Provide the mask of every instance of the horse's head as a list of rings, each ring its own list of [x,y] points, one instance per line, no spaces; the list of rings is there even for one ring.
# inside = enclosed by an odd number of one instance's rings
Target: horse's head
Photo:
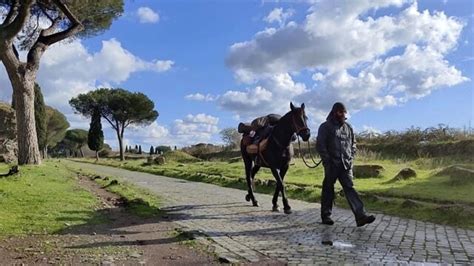
[[[294,130],[298,136],[299,135],[303,140],[304,141],[308,141],[310,137],[310,130],[307,125],[307,121],[308,117],[306,115],[305,110],[305,106],[304,102],[300,107],[295,107],[292,102],[290,103],[291,113],[292,125]]]

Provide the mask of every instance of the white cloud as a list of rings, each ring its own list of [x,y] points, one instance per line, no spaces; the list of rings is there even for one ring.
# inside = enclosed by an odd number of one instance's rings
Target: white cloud
[[[101,50],[95,53],[90,53],[81,41],[77,40],[72,42],[60,43],[53,46],[46,51],[41,61],[40,68],[38,74],[37,80],[42,88],[46,103],[60,109],[64,112],[71,113],[68,103],[69,99],[80,93],[84,93],[102,85],[108,85],[119,84],[128,79],[133,73],[141,71],[150,71],[163,72],[169,70],[175,62],[168,60],[157,60],[147,61],[140,58],[124,48],[118,40],[114,39],[110,39],[102,42],[102,46]],[[11,95],[11,86],[2,64],[0,70],[0,87],[9,89],[1,91],[0,99],[9,99]]]
[[[155,146],[164,145],[171,145],[172,139],[170,135],[169,129],[164,126],[160,125],[155,121],[151,125],[144,127],[130,126],[128,130],[125,131],[125,135],[128,141],[143,145],[146,144]],[[114,141],[117,142],[117,140]]]
[[[289,9],[285,10],[282,8],[274,8],[263,20],[269,23],[277,23],[281,26],[285,25],[286,21],[292,16],[293,16],[295,11],[293,9]]]
[[[41,61],[37,79],[42,89],[46,104],[55,107],[65,114],[72,128],[82,128],[87,129],[89,125],[89,120],[75,114],[68,103],[71,98],[76,96],[80,93],[85,93],[98,87],[111,87],[116,86],[127,80],[134,73],[142,71],[148,71],[163,72],[168,70],[173,66],[174,62],[170,60],[156,60],[146,61],[133,54],[122,46],[120,42],[115,39],[111,39],[102,42],[102,46],[100,50],[94,53],[89,52],[82,42],[78,40],[56,44],[49,48],[45,53]],[[0,100],[10,101],[12,92],[10,82],[2,64],[0,64]],[[152,134],[151,138],[160,134],[165,134],[163,129],[152,123],[151,129],[141,129],[136,137],[145,139],[145,134]],[[103,120],[107,139],[115,139],[115,134]],[[116,141],[110,144],[115,145]]]
[[[372,126],[363,125],[363,127],[362,132],[363,132],[373,135],[381,135],[382,133],[382,131]]]
[[[307,92],[306,86],[302,83],[295,82],[289,73],[281,73],[279,74],[269,75],[259,81],[256,87],[247,89],[246,91],[228,91],[219,97],[218,103],[223,108],[234,112],[238,114],[253,115],[263,115],[270,112],[274,112],[281,113],[289,110],[289,102],[297,96]]]
[[[252,111],[257,108],[263,112],[281,112],[281,106],[289,101],[306,102],[311,115],[320,120],[324,119],[327,111],[335,101],[344,101],[352,111],[357,111],[366,108],[379,109],[429,95],[433,90],[453,86],[468,80],[463,74],[446,60],[446,55],[457,47],[461,32],[465,25],[460,19],[448,16],[443,12],[419,11],[415,0],[361,0],[355,1],[333,0],[314,1],[305,19],[301,23],[291,22],[278,28],[268,28],[255,34],[253,39],[233,44],[226,60],[227,66],[233,70],[236,77],[240,82],[257,85],[252,89],[241,91],[229,91],[223,94],[219,102],[222,107],[236,113]],[[303,70],[312,72],[313,85],[308,88],[303,84],[296,81]],[[390,14],[371,18],[371,11],[390,7],[394,10]],[[280,87],[274,85],[277,76],[285,77],[287,84]],[[272,17],[275,22],[282,11],[277,10]],[[301,84],[296,91],[293,84]],[[259,97],[262,92],[269,92],[263,97]],[[286,92],[281,88],[289,88]]]
[[[317,72],[312,75],[312,79],[315,81],[320,81],[324,80],[324,74],[320,73],[321,72]]]
[[[174,61],[168,60],[157,60],[154,62],[154,66],[155,67],[151,68],[157,72],[164,72],[170,70],[174,64]]]
[[[185,96],[185,99],[189,100],[198,101],[204,101],[208,102],[216,100],[216,97],[210,94],[206,94],[206,95],[199,93],[195,93],[193,94],[189,94]]]
[[[385,16],[377,18],[369,17],[363,20],[359,17],[369,10],[386,7],[391,5],[399,6],[406,1],[396,0],[390,1],[351,1],[347,2],[339,1],[320,1],[312,7],[310,13],[302,24],[291,23],[279,29],[270,29],[257,33],[253,40],[237,43],[231,46],[229,55],[226,62],[229,67],[236,71],[247,71],[255,74],[292,72],[307,68],[326,68],[330,70],[339,70],[353,67],[358,63],[370,61],[377,57],[385,54],[395,47],[402,47],[411,43],[419,43],[430,46],[440,52],[446,52],[455,46],[462,28],[463,24],[454,18],[448,17],[443,12],[436,12],[431,15],[428,11],[418,12],[416,1],[396,16]]]
[[[159,124],[158,122],[154,122],[148,126],[143,127],[139,126],[131,126],[125,130],[125,135],[124,142],[131,145],[140,145],[147,151],[149,146],[157,146],[161,145],[182,147],[192,145],[199,143],[204,143],[213,142],[216,136],[219,132],[218,124],[219,122],[219,118],[206,114],[201,113],[195,115],[189,114],[182,119],[177,119],[169,126]],[[115,133],[110,127],[109,125],[104,123],[104,130],[107,136],[112,136],[107,143],[117,150],[118,148],[118,143],[117,139],[113,137]]]
[[[148,7],[139,7],[137,11],[137,15],[139,19],[140,23],[155,23],[159,22],[160,17],[159,14],[150,8]]]
[[[180,146],[196,144],[202,142],[207,142],[211,141],[212,137],[220,131],[217,125],[219,121],[219,118],[210,115],[202,114],[193,115],[189,114],[183,119],[179,119],[175,120],[171,129],[172,134],[175,142],[178,142]]]

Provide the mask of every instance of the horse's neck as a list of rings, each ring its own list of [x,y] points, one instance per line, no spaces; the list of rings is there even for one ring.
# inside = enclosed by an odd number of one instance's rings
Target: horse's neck
[[[287,114],[280,119],[273,129],[272,134],[273,138],[275,138],[277,142],[281,145],[285,147],[289,146],[291,142],[291,139],[294,133],[292,129],[291,118],[288,114]]]

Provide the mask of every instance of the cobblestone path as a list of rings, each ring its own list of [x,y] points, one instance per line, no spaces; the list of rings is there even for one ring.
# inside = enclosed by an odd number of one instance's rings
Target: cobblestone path
[[[348,263],[405,263],[409,262],[454,263],[470,264],[474,262],[474,231],[401,218],[380,214],[376,215],[377,219],[373,224],[360,228],[356,227],[352,214],[349,210],[338,208],[334,209],[333,218],[336,223],[330,227],[319,223],[319,204],[293,200],[289,200],[294,212],[289,215],[271,212],[271,195],[256,194],[261,207],[253,207],[244,200],[245,191],[217,186],[204,183],[189,182],[183,180],[96,165],[73,163],[84,169],[92,170],[100,174],[120,177],[154,192],[162,198],[164,207],[180,225],[202,233],[213,240],[218,255],[232,262],[280,261],[291,264],[310,264],[331,262]]]

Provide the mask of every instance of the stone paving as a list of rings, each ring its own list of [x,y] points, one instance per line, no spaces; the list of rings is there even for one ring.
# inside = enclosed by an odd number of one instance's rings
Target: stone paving
[[[336,223],[332,227],[320,224],[319,211],[320,205],[296,200],[289,200],[294,212],[289,215],[271,212],[271,195],[256,194],[261,207],[253,207],[244,200],[245,191],[217,186],[204,183],[199,183],[96,165],[74,163],[85,169],[92,170],[104,175],[117,176],[153,191],[162,198],[164,207],[173,217],[177,217],[176,222],[185,227],[202,233],[213,240],[218,255],[232,262],[255,262],[269,260],[276,260],[291,264],[315,264],[332,262],[341,263],[451,263],[474,264],[474,231],[380,214],[376,214],[377,219],[373,224],[357,229],[352,213],[348,210],[339,208],[334,209],[333,218]]]

